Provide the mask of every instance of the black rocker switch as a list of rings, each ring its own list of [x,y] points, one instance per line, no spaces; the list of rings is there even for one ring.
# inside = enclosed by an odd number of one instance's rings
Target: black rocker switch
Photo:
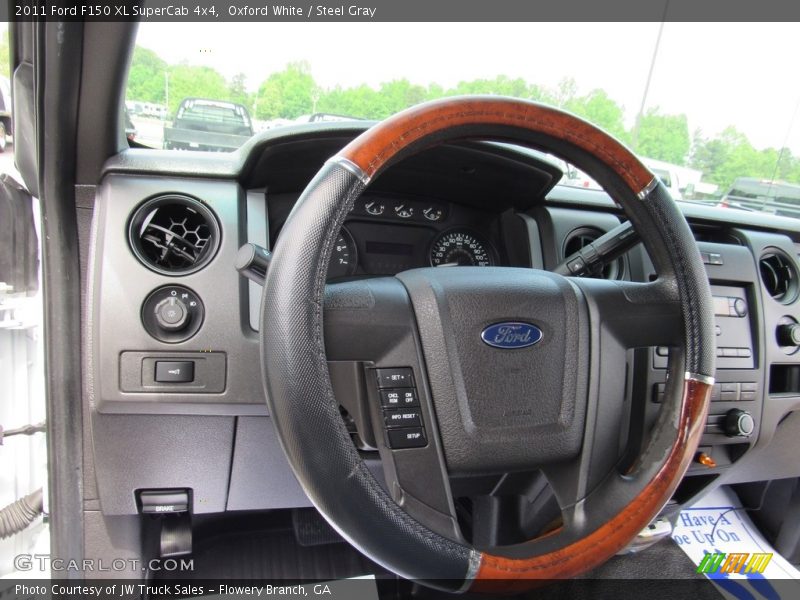
[[[194,381],[194,361],[156,361],[154,381],[164,383],[189,383]]]

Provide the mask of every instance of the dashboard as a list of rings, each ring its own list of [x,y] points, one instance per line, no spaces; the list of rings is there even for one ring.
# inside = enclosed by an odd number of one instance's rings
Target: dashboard
[[[275,252],[285,240],[281,232],[304,187],[325,161],[363,129],[361,125],[320,123],[264,133],[230,156],[132,150],[107,164],[104,179],[95,191],[86,290],[87,330],[86,370],[98,495],[104,515],[136,515],[142,490],[189,489],[195,514],[311,505],[286,464],[264,402],[258,339],[261,288],[234,270],[238,248],[248,242]],[[551,270],[565,258],[620,224],[625,217],[605,193],[559,186],[559,166],[540,153],[499,144],[476,142],[435,148],[392,167],[356,202],[337,238],[328,273],[328,283],[389,275],[417,267],[508,266]],[[683,203],[712,287],[717,327],[717,381],[699,455],[677,493],[676,502],[687,502],[709,485],[800,475],[793,442],[800,433],[800,265],[800,221]],[[666,384],[667,347],[632,350],[619,390],[628,400],[628,414],[617,424],[621,448],[635,448],[656,418]],[[355,440],[367,455],[374,450],[374,437],[356,405],[366,401],[352,368],[333,364],[331,375]],[[658,276],[641,244],[604,269],[602,278],[647,282]]]

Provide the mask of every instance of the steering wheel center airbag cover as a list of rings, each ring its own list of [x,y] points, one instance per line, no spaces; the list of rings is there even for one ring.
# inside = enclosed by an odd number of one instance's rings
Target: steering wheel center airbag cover
[[[574,457],[580,449],[586,402],[586,381],[588,353],[588,321],[579,291],[563,277],[530,269],[462,267],[419,269],[397,275],[409,292],[418,322],[448,467],[454,473],[502,472]],[[482,339],[483,331],[494,323],[515,321],[530,323],[542,331],[540,343],[509,350],[488,345]]]

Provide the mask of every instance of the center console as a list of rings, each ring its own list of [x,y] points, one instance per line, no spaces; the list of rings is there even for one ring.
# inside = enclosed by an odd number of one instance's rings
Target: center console
[[[800,314],[796,249],[788,237],[777,234],[737,230],[722,243],[705,241],[697,242],[711,286],[715,316],[716,348],[716,370],[709,411],[701,443],[689,474],[717,473],[734,463],[774,430],[784,412],[782,399],[800,393],[800,326],[797,321]],[[647,423],[654,422],[665,391],[667,361],[671,348],[657,347],[648,350],[646,377],[648,388]]]

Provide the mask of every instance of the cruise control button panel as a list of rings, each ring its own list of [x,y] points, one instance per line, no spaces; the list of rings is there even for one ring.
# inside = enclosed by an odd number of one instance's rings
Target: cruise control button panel
[[[375,373],[379,390],[380,400],[387,446],[393,450],[427,447],[427,438],[421,413],[419,409],[419,400],[412,369],[408,367],[376,369]]]

